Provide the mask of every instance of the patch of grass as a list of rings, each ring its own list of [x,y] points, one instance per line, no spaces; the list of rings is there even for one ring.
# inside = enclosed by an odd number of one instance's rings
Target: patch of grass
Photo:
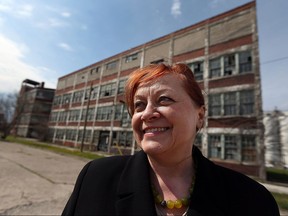
[[[277,193],[272,192],[272,194],[274,197],[279,207],[280,208],[284,210],[288,210],[288,196],[287,194],[283,194]]]
[[[22,144],[33,147],[49,150],[54,152],[63,154],[76,156],[83,157],[89,159],[97,159],[103,157],[103,156],[90,152],[82,152],[77,149],[72,149],[60,147],[54,145],[50,145],[45,143],[39,142],[32,140],[31,140],[15,137],[10,136],[6,138],[6,141]]]

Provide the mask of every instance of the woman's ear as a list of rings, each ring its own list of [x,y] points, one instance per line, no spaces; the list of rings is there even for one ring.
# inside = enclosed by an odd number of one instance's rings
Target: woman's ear
[[[206,110],[204,105],[200,107],[198,111],[198,118],[196,128],[197,131],[202,128],[204,124],[205,112]]]

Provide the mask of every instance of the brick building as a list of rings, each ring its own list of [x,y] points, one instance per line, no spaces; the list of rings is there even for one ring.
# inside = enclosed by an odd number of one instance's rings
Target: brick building
[[[257,23],[256,16],[256,1],[246,4],[203,21],[166,35],[100,61],[59,78],[50,119],[51,138],[53,143],[96,151],[106,151],[110,153],[133,153],[135,149],[129,118],[125,106],[123,94],[123,88],[128,75],[135,69],[153,63],[172,63],[183,62],[190,66],[204,92],[207,105],[206,127],[200,133],[195,144],[199,146],[204,155],[220,164],[250,175],[264,177],[264,154],[262,114],[262,105],[259,64]]]
[[[43,139],[48,132],[48,123],[55,91],[55,89],[45,88],[43,82],[40,83],[29,79],[25,79],[22,83],[17,102],[17,105],[14,113],[14,117],[16,120],[15,124],[13,128],[12,133],[19,136],[30,138],[36,138]]]

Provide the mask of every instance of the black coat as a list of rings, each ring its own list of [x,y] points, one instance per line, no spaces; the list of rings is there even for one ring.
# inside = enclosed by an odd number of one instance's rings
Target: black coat
[[[99,159],[89,162],[82,170],[78,178],[73,192],[62,214],[63,215],[130,215],[156,215],[153,196],[150,185],[149,170],[149,165],[147,156],[142,150],[133,156],[117,156]],[[195,146],[193,149],[193,157],[197,164],[197,171],[194,190],[192,196],[190,205],[188,215],[216,216],[221,215],[231,216],[235,215],[244,216],[275,216],[279,215],[278,207],[272,195],[260,184],[246,176],[237,172],[222,167],[215,164],[203,156]]]

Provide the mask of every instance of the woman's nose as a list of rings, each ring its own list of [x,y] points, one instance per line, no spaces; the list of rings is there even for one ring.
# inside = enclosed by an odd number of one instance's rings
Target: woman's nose
[[[142,114],[141,119],[143,121],[150,121],[156,119],[160,117],[160,113],[158,112],[156,107],[151,104],[147,104],[147,107],[146,105],[145,109]]]

